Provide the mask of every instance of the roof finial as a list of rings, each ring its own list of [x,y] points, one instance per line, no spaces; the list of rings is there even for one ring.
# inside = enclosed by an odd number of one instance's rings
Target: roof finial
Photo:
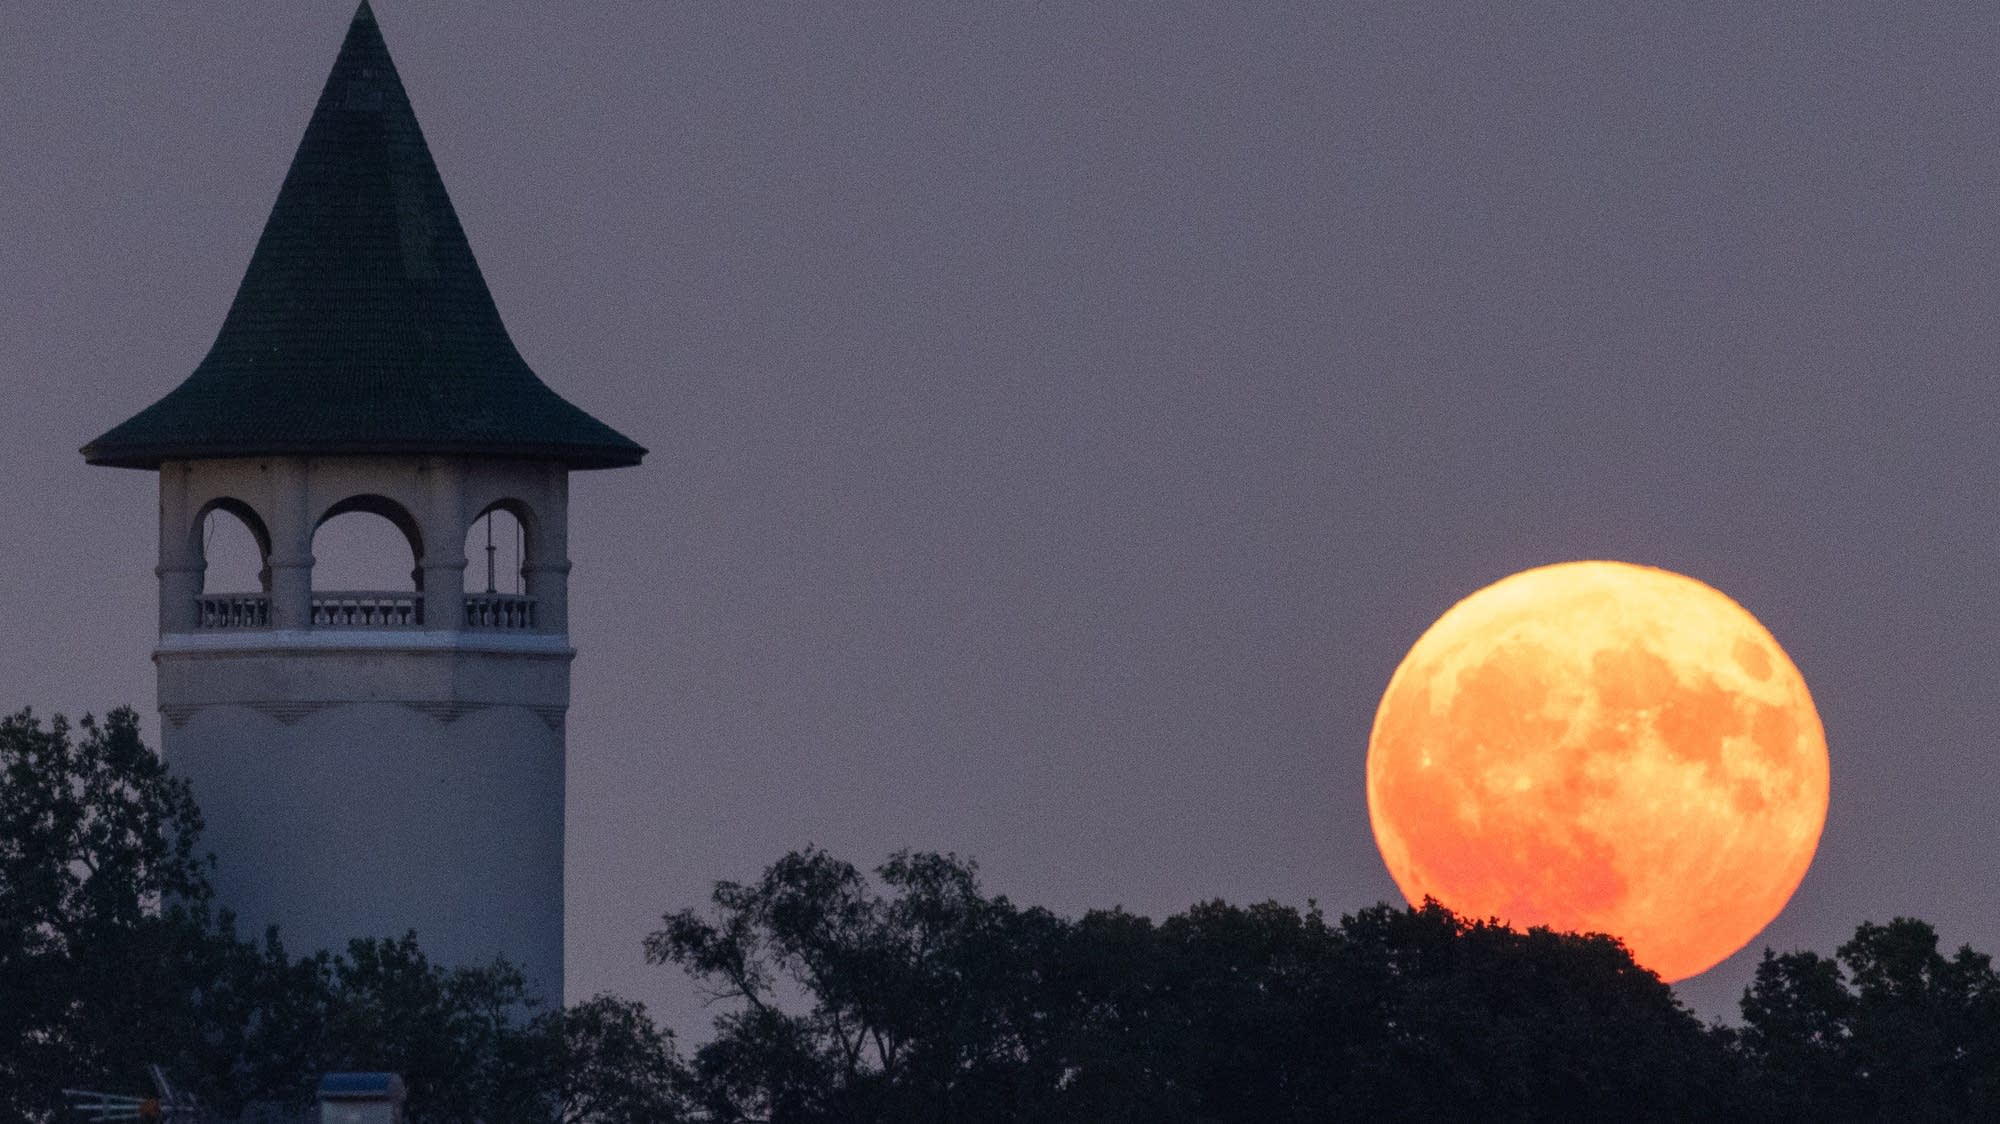
[[[354,16],[354,22],[364,21],[375,22],[375,18],[368,0],[361,0]]]

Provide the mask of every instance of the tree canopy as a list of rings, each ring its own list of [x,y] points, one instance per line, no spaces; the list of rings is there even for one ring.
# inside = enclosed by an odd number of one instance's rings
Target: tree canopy
[[[245,940],[214,902],[191,793],[142,743],[135,714],[117,709],[100,722],[42,721],[26,710],[0,721],[0,1120],[57,1121],[63,1085],[140,1090],[154,1061],[223,1112],[304,1107],[322,1071],[393,1069],[409,1082],[411,1124],[836,1124],[1029,1121],[1279,1123],[1346,1119],[1715,1119],[1826,1121],[2000,1119],[2000,984],[1989,957],[1965,947],[1949,954],[1921,920],[1865,923],[1833,954],[1767,951],[1742,1001],[1742,1025],[1705,1024],[1610,936],[1525,930],[1456,915],[1439,904],[1370,907],[1332,919],[1316,906],[1206,902],[1159,921],[1111,908],[1069,919],[983,891],[973,862],[942,853],[900,852],[869,873],[814,847],[784,855],[752,883],[718,882],[705,908],[670,912],[642,944],[649,961],[682,970],[719,1004],[710,1036],[685,1055],[639,1004],[605,995],[558,1010],[541,1004],[510,965],[443,966],[427,959],[416,934],[356,940],[339,953],[289,954],[276,930]]]
[[[177,1058],[181,1042],[203,1038],[214,1029],[232,951],[208,941],[210,890],[194,849],[202,821],[184,782],[171,777],[140,739],[137,715],[117,709],[102,724],[87,718],[74,728],[59,716],[46,726],[27,710],[0,720],[0,1044],[0,1109],[20,1119],[45,1102],[46,1091],[81,1073],[143,1083],[145,1062]]]
[[[410,1117],[417,1124],[668,1124],[679,1117],[678,1062],[669,1039],[636,1004],[604,996],[561,1010],[546,1010],[510,964],[447,968],[427,960],[414,935],[354,940],[342,953],[291,957],[275,930],[255,941],[238,938],[229,914],[214,909],[206,858],[199,856],[200,815],[188,790],[141,741],[136,713],[119,708],[100,722],[41,721],[26,710],[0,720],[0,1120],[59,1120],[63,1086],[144,1091],[148,1063],[160,1063],[215,1110],[232,1115],[251,1107],[291,1110],[307,1106],[320,1073],[338,1070],[393,1070],[411,1086]]]
[[[813,849],[783,857],[755,885],[719,884],[708,913],[676,912],[646,942],[650,959],[682,966],[730,1006],[690,1061],[701,1110],[715,1121],[1315,1121],[1350,1117],[1523,1119],[1569,1116],[1680,1119],[1697,1107],[1722,1109],[1734,1070],[1730,1050],[1613,940],[1467,921],[1432,901],[1418,908],[1375,907],[1331,922],[1320,910],[1210,902],[1158,923],[1113,909],[1071,921],[980,892],[972,863],[934,854],[898,854],[877,870],[884,894],[851,865]]]

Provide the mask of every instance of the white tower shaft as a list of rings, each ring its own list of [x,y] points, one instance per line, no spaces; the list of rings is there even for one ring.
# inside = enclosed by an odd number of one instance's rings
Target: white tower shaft
[[[509,958],[552,1000],[561,996],[565,722],[571,649],[564,633],[566,473],[561,466],[523,461],[384,457],[238,459],[168,463],[161,469],[161,642],[156,652],[164,756],[192,785],[206,818],[219,896],[252,931],[276,923],[294,949],[341,948],[350,938],[416,932],[425,951],[447,964]],[[384,514],[410,534],[423,588],[400,594],[312,589],[312,532],[333,514],[356,509]],[[201,592],[203,518],[220,507],[243,519],[268,547],[269,591]],[[524,528],[526,596],[465,592],[464,538],[482,516],[497,508],[514,513]]]

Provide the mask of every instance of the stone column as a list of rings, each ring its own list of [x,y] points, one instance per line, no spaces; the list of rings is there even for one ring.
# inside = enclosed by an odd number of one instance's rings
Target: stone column
[[[424,464],[428,493],[428,508],[421,518],[425,556],[419,562],[424,603],[424,626],[427,630],[456,631],[465,627],[465,571],[468,563],[464,554],[464,468],[459,461],[435,457]]]
[[[189,526],[192,515],[187,506],[189,467],[185,462],[167,462],[160,469],[159,552],[155,573],[159,583],[159,629],[161,634],[193,632],[199,622],[196,601],[202,590],[206,563],[195,547],[199,529]]]
[[[308,462],[303,458],[280,458],[272,463],[270,530],[272,543],[269,561],[273,626],[282,629],[303,629],[311,627],[312,543],[314,529],[310,507]]]
[[[572,567],[567,555],[567,469],[554,463],[544,467],[540,502],[536,505],[536,527],[529,543],[528,557],[523,566],[526,593],[536,600],[536,623],[538,632],[567,634],[567,579]]]

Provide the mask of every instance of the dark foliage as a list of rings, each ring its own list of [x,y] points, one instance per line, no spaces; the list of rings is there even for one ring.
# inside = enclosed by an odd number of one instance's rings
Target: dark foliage
[[[540,1087],[561,1089],[555,1119],[561,1124],[665,1124],[683,1117],[685,1071],[673,1051],[669,1035],[654,1025],[640,1003],[601,995],[561,1011],[558,1022],[543,1024],[544,1031],[560,1049],[558,1075]]]
[[[55,1089],[81,1073],[128,1085],[144,1082],[144,1064],[157,1060],[182,1061],[233,1035],[215,1015],[232,1006],[235,950],[212,943],[206,875],[193,850],[201,819],[184,783],[174,779],[140,740],[137,715],[121,708],[100,723],[87,718],[73,728],[59,716],[46,726],[26,710],[0,720],[0,1119],[24,1119],[47,1108]]]
[[[502,962],[473,969],[430,964],[412,934],[396,940],[357,940],[340,956],[289,957],[274,931],[259,944],[238,939],[227,916],[213,914],[205,860],[196,859],[201,819],[187,789],[140,740],[137,716],[121,708],[100,723],[41,722],[25,711],[0,721],[0,1121],[57,1120],[65,1085],[137,1092],[149,1088],[145,1065],[159,1062],[211,1106],[231,1115],[251,1106],[298,1110],[308,1104],[319,1073],[342,1069],[393,1070],[409,1080],[411,1124],[665,1124],[679,1118],[678,1062],[669,1041],[636,1004],[601,997],[563,1011],[540,1011],[516,970]]]
[[[718,1121],[1313,1121],[1352,1117],[1428,1119],[1683,1118],[1726,1111],[1737,1079],[1727,1040],[1709,1031],[1614,940],[1467,922],[1432,902],[1419,909],[1374,908],[1332,923],[1316,910],[1208,903],[1159,924],[1115,910],[1068,921],[979,893],[972,865],[943,855],[898,855],[878,871],[886,897],[849,865],[813,850],[786,856],[755,885],[719,884],[711,914],[675,913],[646,943],[652,960],[680,964],[730,1005],[692,1061],[702,1108]]]
[[[1864,922],[1831,960],[1808,951],[1779,955],[1767,951],[1742,1002],[1741,1050],[1758,1080],[1759,1115],[1769,1119],[1828,1121],[1943,1121],[2000,1119],[2000,984],[1989,957],[1964,946],[1949,958],[1942,954],[1935,930],[1921,921],[1899,918],[1885,925]]]
[[[878,872],[896,896],[880,898],[853,867],[813,850],[786,856],[754,887],[723,883],[715,889],[716,920],[678,913],[645,942],[650,960],[679,963],[736,1006],[717,1017],[715,1038],[696,1053],[694,1078],[702,1108],[718,1120],[1047,1120],[1047,1092],[1063,1080],[1065,1062],[1049,1038],[1062,1027],[1048,1018],[1050,968],[1061,963],[1068,925],[1043,910],[1023,910],[979,894],[969,867],[936,855],[898,856]],[[791,1014],[784,998],[802,993],[812,998],[805,1011]]]
[[[25,711],[0,721],[0,1120],[55,1120],[62,1085],[142,1090],[147,1062],[161,1062],[218,1109],[304,1107],[318,1073],[341,1069],[393,1069],[411,1084],[411,1124],[670,1124],[675,1120],[808,1124],[1061,1122],[1267,1124],[1345,1119],[2000,1120],[2000,982],[1988,957],[1964,947],[1947,957],[1929,925],[1906,919],[1863,925],[1834,955],[1768,952],[1742,1002],[1742,1027],[1704,1026],[1614,939],[1470,921],[1440,906],[1374,907],[1331,921],[1316,908],[1206,903],[1159,922],[1110,909],[1070,920],[981,891],[973,864],[948,855],[900,853],[869,876],[816,849],[786,855],[753,884],[718,883],[709,911],[672,913],[644,943],[649,960],[681,966],[720,1001],[712,1038],[685,1059],[639,1005],[604,995],[562,1010],[542,1010],[511,966],[448,967],[430,963],[414,937],[354,941],[342,955],[289,956],[275,931],[247,942],[215,908],[197,843],[202,820],[187,790],[140,741],[136,715],[119,709],[100,722],[41,722]]]

